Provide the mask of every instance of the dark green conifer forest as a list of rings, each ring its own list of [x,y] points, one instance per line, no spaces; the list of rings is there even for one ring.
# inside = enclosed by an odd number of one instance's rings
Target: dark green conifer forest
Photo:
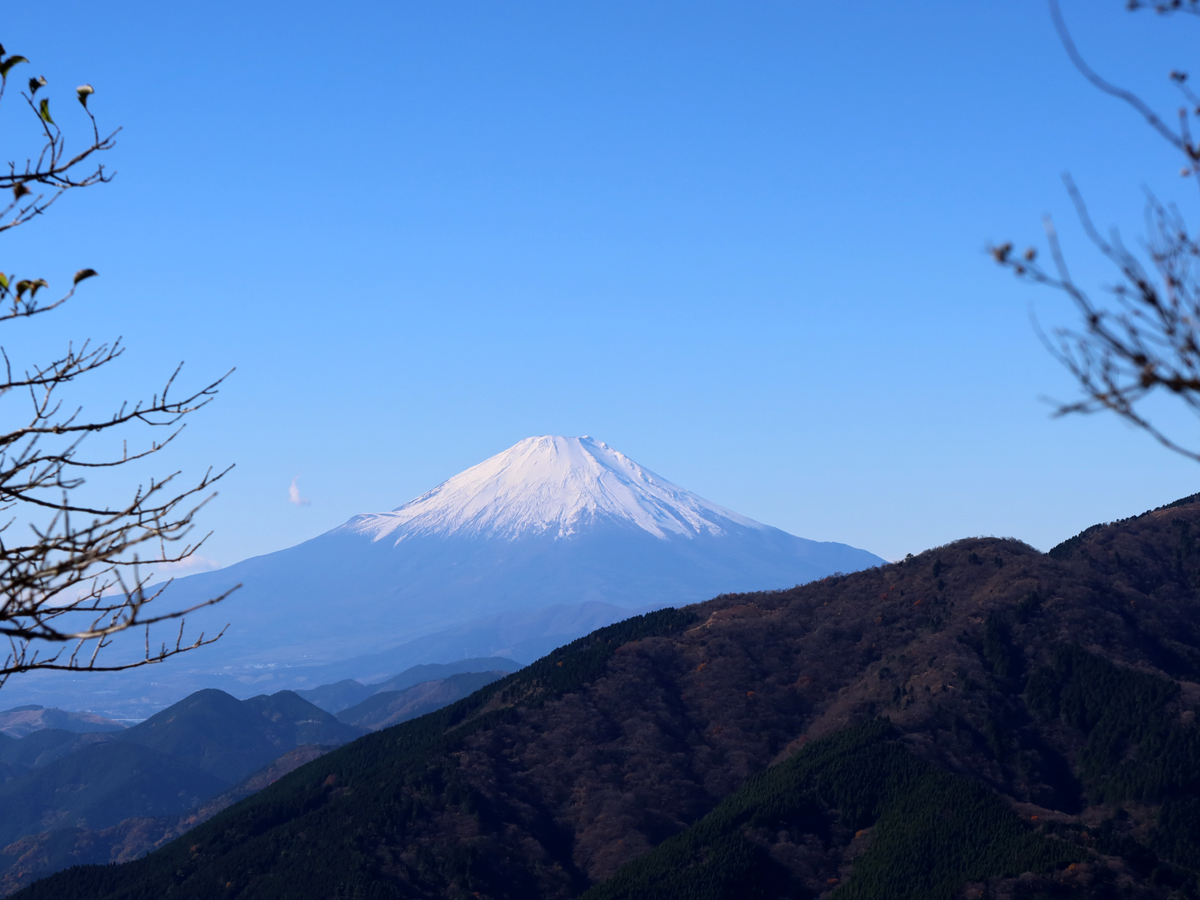
[[[292,772],[146,858],[121,866],[78,866],[26,888],[21,898],[204,898],[459,897],[636,900],[655,898],[1200,897],[1200,599],[1200,555],[1191,536],[1200,525],[1200,502],[1191,499],[1086,532],[1045,554],[1013,540],[968,539],[883,567],[783,591],[723,596],[693,607],[652,613],[596,632],[442,710],[361,738]]]

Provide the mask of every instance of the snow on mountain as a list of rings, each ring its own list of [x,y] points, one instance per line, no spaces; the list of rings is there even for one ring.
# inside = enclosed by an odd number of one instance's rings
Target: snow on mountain
[[[656,475],[604,443],[589,437],[542,436],[529,438],[455,476],[425,494],[391,512],[356,516],[342,527],[377,541],[389,539],[396,544],[412,536],[469,534],[510,540],[526,533],[571,537],[583,526],[605,519],[632,524],[663,540],[669,533],[690,537],[701,533],[722,534],[731,524],[758,530],[767,527],[712,503]]]
[[[723,593],[790,587],[840,571],[849,572],[883,563],[876,555],[844,544],[804,539],[739,515],[688,492],[594,439],[545,436],[526,439],[391,512],[362,515],[299,545],[175,581],[166,590],[160,605],[195,605],[241,584],[228,600],[188,616],[188,634],[229,628],[219,642],[168,664],[113,676],[10,681],[4,691],[16,702],[107,711],[112,718],[136,718],[203,687],[217,687],[239,696],[376,674],[388,659],[398,667],[502,653],[522,662],[637,609],[687,605]],[[131,706],[115,702],[116,696],[139,698]]]

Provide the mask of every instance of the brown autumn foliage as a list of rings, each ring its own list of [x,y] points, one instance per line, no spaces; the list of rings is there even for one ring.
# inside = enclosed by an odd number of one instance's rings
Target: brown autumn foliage
[[[1086,845],[1088,830],[1108,821],[1109,839],[1146,842],[1158,815],[1158,801],[1115,806],[1089,798],[1079,774],[1085,735],[1061,719],[1038,719],[1023,694],[1030,676],[1068,645],[1128,671],[1150,672],[1178,686],[1168,712],[1182,722],[1200,700],[1200,502],[1188,501],[1086,532],[1045,555],[1015,539],[970,538],[882,567],[782,591],[719,597],[691,608],[696,620],[669,633],[618,643],[593,674],[527,705],[553,674],[553,658],[487,687],[458,719],[453,708],[367,736],[311,763],[133,866],[62,874],[30,888],[31,899],[72,890],[80,896],[148,896],[172,881],[183,896],[199,896],[217,871],[248,896],[275,896],[303,870],[309,897],[357,886],[404,897],[576,897],[698,821],[750,778],[810,743],[883,715],[892,720],[899,744],[935,766],[991,788],[1025,823],[1060,824]],[[857,859],[871,848],[871,829],[847,830],[831,808],[822,826],[751,834],[802,895],[825,896],[853,879]],[[1133,896],[1168,897],[1172,889],[1110,848],[1091,841],[1088,860],[1061,872],[996,879],[973,888],[1006,897],[1055,890],[1054,896],[1091,896],[1098,884]],[[474,716],[487,724],[462,731]]]

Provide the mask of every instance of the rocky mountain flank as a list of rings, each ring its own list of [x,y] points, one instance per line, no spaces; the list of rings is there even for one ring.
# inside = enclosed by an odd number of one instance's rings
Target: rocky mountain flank
[[[21,898],[279,897],[564,898],[903,897],[1197,897],[1200,881],[1200,598],[1200,496],[1118,523],[1095,527],[1044,554],[1016,540],[966,539],[896,563],[783,591],[730,595],[678,610],[662,610],[602,629],[440,711],[373,734],[311,762],[142,860],[112,867],[78,867],[26,888]]]

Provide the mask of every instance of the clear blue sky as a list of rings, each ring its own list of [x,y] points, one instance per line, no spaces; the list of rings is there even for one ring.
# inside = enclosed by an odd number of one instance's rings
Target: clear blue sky
[[[16,361],[42,358],[68,338],[124,336],[130,350],[117,369],[73,395],[90,410],[151,391],[180,359],[190,384],[238,367],[218,402],[197,416],[158,471],[237,463],[202,523],[216,532],[204,554],[223,564],[299,542],[364,511],[394,507],[527,435],[591,433],[667,478],[734,510],[809,538],[845,541],[893,558],[971,534],[1016,535],[1043,549],[1094,522],[1136,513],[1200,489],[1200,471],[1108,418],[1051,421],[1041,395],[1072,397],[1072,385],[1034,338],[1030,305],[1048,326],[1071,319],[1062,298],[1013,283],[984,254],[989,240],[1037,241],[1043,213],[1055,214],[1083,280],[1105,277],[1077,233],[1059,176],[1070,169],[1102,220],[1139,233],[1143,184],[1195,206],[1172,157],[1129,111],[1090,89],[1067,63],[1043,3],[521,2],[58,4],[55,11],[10,4],[0,41],[33,61],[16,75],[45,74],[60,121],[79,125],[72,87],[90,81],[100,122],[121,127],[114,183],[67,197],[42,221],[4,238],[0,268],[61,283],[84,264],[102,272],[66,312],[1,335]],[[1188,64],[1197,22],[1125,14],[1121,0],[1064,3],[1083,50],[1099,69],[1173,110],[1165,73]],[[11,94],[0,117],[7,160],[23,125]],[[309,506],[288,504],[288,486],[295,476]]]

